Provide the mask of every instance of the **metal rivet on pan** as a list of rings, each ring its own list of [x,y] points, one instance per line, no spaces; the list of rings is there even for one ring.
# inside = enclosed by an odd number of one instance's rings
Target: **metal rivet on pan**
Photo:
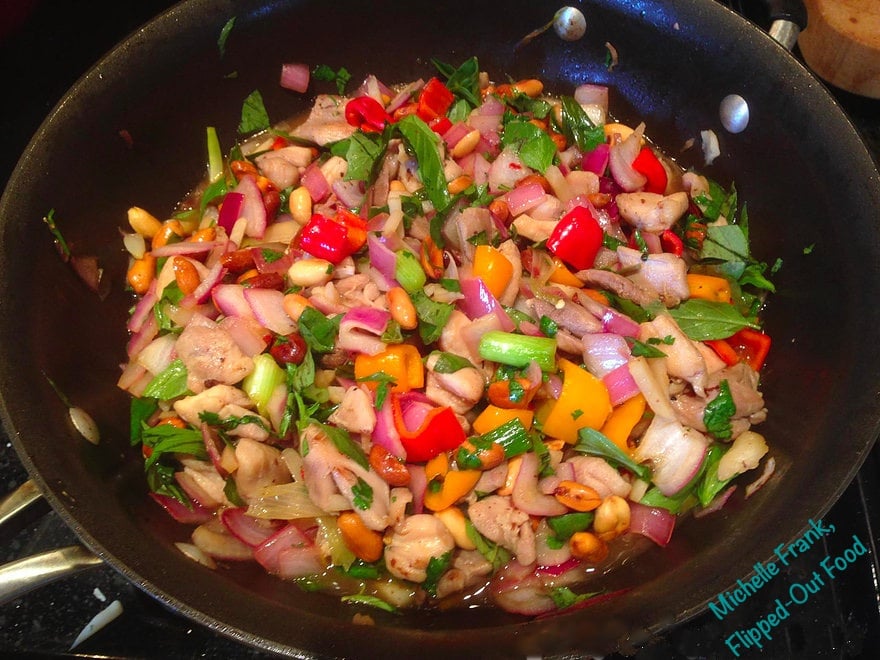
[[[564,40],[569,41],[574,41],[579,39],[584,36],[586,29],[586,21],[582,12],[577,8],[566,6],[555,13],[553,23],[553,27],[558,36]]]
[[[749,120],[749,108],[747,103],[744,98],[736,94],[727,95],[721,102],[720,107],[720,120],[725,129],[731,133],[740,133],[747,127]]]

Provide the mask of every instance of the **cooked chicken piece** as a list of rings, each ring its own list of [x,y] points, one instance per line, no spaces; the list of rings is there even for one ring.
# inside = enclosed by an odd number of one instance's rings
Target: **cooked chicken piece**
[[[660,298],[667,307],[673,307],[689,297],[689,287],[687,281],[687,265],[684,260],[670,253],[649,254],[644,260],[640,251],[620,246],[617,251],[622,269],[626,272],[628,278],[642,288],[656,291]]]
[[[211,463],[191,458],[184,458],[181,462],[184,468],[182,472],[177,474],[177,479],[189,494],[196,498],[201,505],[210,509],[223,505],[227,506],[231,505],[224,492],[225,484],[224,478],[219,474]]]
[[[196,394],[175,401],[173,407],[176,413],[185,421],[195,427],[199,427],[201,423],[199,412],[205,412],[219,414],[224,407],[232,405],[247,409],[252,409],[254,405],[248,396],[240,389],[227,385],[215,385]]]
[[[239,496],[248,503],[260,496],[265,487],[278,484],[289,483],[292,479],[290,472],[279,450],[269,445],[246,438],[242,438],[237,443],[235,449],[235,456],[238,467],[233,475]]]
[[[472,263],[475,249],[475,245],[468,240],[480,234],[484,235],[489,242],[497,235],[497,231],[488,208],[480,207],[467,207],[458,212],[453,214],[445,224],[445,234],[451,244],[462,256],[462,260],[468,263]]]
[[[292,133],[297,138],[313,142],[319,146],[323,146],[350,137],[357,129],[346,121],[344,113],[347,99],[333,95],[318,95],[307,120],[295,128]]]
[[[456,309],[452,311],[447,323],[444,327],[438,341],[440,349],[467,359],[476,366],[482,365],[482,360],[478,353],[471,349],[466,341],[464,341],[461,330],[465,327],[471,325],[472,321],[462,312]]]
[[[345,390],[340,404],[329,417],[328,421],[337,426],[344,428],[353,433],[366,434],[371,434],[376,424],[376,415],[372,400],[369,394],[361,386],[351,386]]]
[[[301,170],[311,163],[313,156],[312,150],[306,147],[292,145],[282,148],[268,151],[255,157],[255,162],[261,173],[267,178],[280,190],[299,184]]]
[[[616,201],[620,217],[639,230],[659,233],[669,228],[687,212],[689,201],[687,193],[683,192],[677,192],[667,196],[656,193],[644,192],[633,192],[617,194]]]
[[[209,323],[190,323],[182,331],[175,344],[176,353],[187,368],[187,385],[192,392],[198,393],[215,384],[232,385],[239,382],[253,370],[253,360],[242,352],[232,337],[211,320]]]
[[[658,300],[659,296],[655,291],[643,287],[624,276],[608,270],[589,269],[576,272],[575,276],[583,282],[588,285],[607,290],[640,306],[645,306]]]
[[[572,465],[575,475],[575,481],[592,488],[598,492],[600,496],[604,498],[610,495],[616,495],[626,498],[631,490],[631,484],[621,476],[618,470],[609,465],[604,459],[592,456],[574,456],[564,462]]]
[[[395,487],[390,490],[389,525],[393,527],[401,523],[405,519],[407,506],[413,501],[413,493],[408,487]]]
[[[451,567],[440,579],[437,586],[437,595],[440,599],[447,595],[461,591],[480,582],[480,578],[490,574],[493,568],[491,563],[477,550],[463,550],[455,555]]]
[[[535,561],[536,555],[535,537],[528,514],[514,507],[510,498],[505,496],[491,495],[468,506],[468,516],[476,529],[483,536],[507,549],[516,555],[517,562],[523,565],[528,565]]]
[[[536,219],[525,213],[523,213],[515,218],[511,225],[516,230],[517,235],[534,242],[539,242],[547,240],[550,236],[558,223],[558,219]]]
[[[452,535],[440,519],[430,514],[416,514],[405,518],[403,523],[395,527],[387,544],[384,555],[386,567],[393,576],[418,583],[424,582],[427,576],[427,568],[431,559],[435,557],[439,558],[456,547]]]
[[[522,275],[522,262],[519,250],[516,245],[512,240],[506,240],[499,245],[498,249],[510,262],[513,267],[513,272],[510,280],[499,298],[499,302],[505,306],[512,306],[519,294]]]
[[[426,378],[426,395],[437,404],[451,407],[457,414],[463,414],[472,409],[475,404],[481,400],[485,387],[485,380],[481,371],[473,367],[465,367],[451,373],[439,373],[434,370],[440,356],[436,353],[431,353],[426,362],[427,373]]]
[[[331,475],[336,486],[344,497],[348,500],[352,509],[357,513],[368,528],[377,531],[384,531],[389,524],[390,487],[375,471],[365,469],[351,459],[346,459],[333,468]]]
[[[304,430],[300,437],[300,451],[303,456],[303,469],[304,479],[310,498],[315,505],[329,513],[333,513],[350,508],[350,503],[339,491],[332,478],[333,469],[345,458],[333,445],[319,427],[312,425]]]
[[[223,406],[218,412],[218,417],[222,420],[226,420],[231,418],[238,419],[247,417],[251,418],[255,418],[255,421],[249,421],[238,425],[228,430],[229,435],[243,438],[247,438],[259,442],[264,442],[268,439],[271,423],[264,417],[243,406],[233,403]]]
[[[569,300],[561,300],[562,306],[554,305],[545,299],[533,298],[528,300],[528,305],[531,310],[533,318],[537,319],[546,316],[555,322],[561,327],[569,331],[575,336],[579,338],[585,334],[603,332],[602,322],[581,305]]]
[[[664,341],[659,350],[666,354],[666,362],[667,372],[671,376],[680,378],[690,383],[696,393],[701,396],[704,394],[707,381],[707,368],[701,352],[693,341],[688,338],[669,314],[660,314],[651,321],[641,324],[642,330],[639,338],[644,342],[651,338],[670,339],[671,343]]]

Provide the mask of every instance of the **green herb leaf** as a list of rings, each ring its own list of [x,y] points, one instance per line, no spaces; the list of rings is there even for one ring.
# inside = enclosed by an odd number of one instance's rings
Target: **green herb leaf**
[[[745,318],[732,304],[698,299],[689,299],[677,307],[669,310],[670,314],[678,324],[682,331],[691,339],[699,341],[717,339],[723,339],[729,337],[744,327],[760,329],[760,325],[756,321]]]
[[[434,58],[431,61],[438,70],[446,79],[446,86],[454,95],[468,102],[472,108],[476,108],[481,104],[479,88],[479,65],[476,57],[471,57],[465,61],[457,68]]]
[[[506,564],[511,558],[511,553],[501,546],[483,537],[476,529],[471,521],[466,518],[465,523],[467,536],[474,544],[482,556],[493,566],[493,570],[496,571]]]
[[[573,97],[563,95],[560,99],[561,119],[560,129],[569,142],[574,142],[582,152],[588,153],[605,141],[604,127],[594,125],[584,109]]]
[[[190,428],[181,429],[167,424],[143,428],[142,435],[144,445],[151,449],[150,455],[145,459],[145,470],[147,470],[165,454],[184,454],[191,455],[201,460],[207,459],[207,453],[204,440],[200,432]]]
[[[369,463],[367,457],[362,448],[359,444],[353,441],[347,430],[318,422],[312,422],[319,426],[326,435],[330,438],[334,445],[340,452],[356,461],[359,465],[365,469],[369,469]]]
[[[425,344],[430,344],[438,340],[454,308],[451,304],[434,301],[422,291],[417,291],[410,296],[419,318],[419,333],[422,340]]]
[[[171,362],[163,371],[158,374],[149,382],[142,395],[143,396],[163,400],[170,400],[182,395],[188,391],[187,386],[187,380],[188,372],[182,360],[178,358]]]
[[[557,149],[555,144],[548,134],[537,126],[527,121],[520,119],[513,119],[505,123],[501,139],[501,147],[512,147],[525,165],[543,174],[553,162]]]
[[[346,87],[351,78],[350,72],[343,66],[335,72],[329,65],[323,64],[315,67],[311,75],[317,80],[335,83],[339,94],[344,96]]]
[[[248,505],[241,497],[238,492],[237,485],[233,477],[229,476],[225,481],[225,483],[223,491],[228,500],[235,506],[240,507]]]
[[[452,558],[452,550],[439,557],[431,557],[426,568],[426,578],[422,585],[426,592],[432,596],[436,596],[436,591],[439,581],[445,572],[449,569]]]
[[[57,247],[64,257],[68,258],[71,256],[71,252],[64,238],[56,224],[55,217],[55,210],[51,208],[43,219],[53,236]]]
[[[358,477],[357,481],[352,488],[353,504],[357,509],[366,510],[371,507],[373,500],[373,489],[367,482],[360,477]]]
[[[387,138],[382,134],[367,134],[360,132],[355,132],[348,138],[333,144],[331,148],[331,153],[344,158],[349,163],[344,179],[362,181],[371,183],[378,170],[378,165],[387,148]]]
[[[300,317],[299,322],[299,331],[311,350],[321,353],[329,353],[334,349],[342,316],[341,314],[331,318],[325,316],[314,308],[307,306]]]
[[[142,442],[142,430],[147,427],[146,421],[158,410],[158,400],[151,398],[132,398],[130,406],[130,442],[132,446],[136,446]]]
[[[713,444],[709,449],[704,463],[705,467],[702,478],[697,487],[696,493],[701,505],[704,507],[708,506],[717,495],[732,481],[733,477],[729,479],[722,481],[718,479],[718,466],[721,459],[729,448],[719,444]]]
[[[722,440],[731,438],[732,432],[730,419],[736,412],[736,407],[727,380],[722,380],[719,385],[719,391],[716,397],[707,403],[704,412],[703,421],[709,433]]]
[[[593,592],[582,594],[577,594],[568,587],[564,586],[558,586],[550,588],[549,595],[558,609],[566,609],[596,596],[602,592]]]
[[[235,23],[236,17],[232,17],[224,24],[217,41],[218,48],[221,58],[225,55],[226,49],[226,43]]]
[[[631,350],[631,354],[635,357],[658,358],[666,357],[666,353],[655,347],[647,343],[639,341],[633,337],[626,336],[625,339]]]
[[[440,143],[440,138],[425,122],[415,115],[406,115],[395,124],[407,145],[414,152],[418,165],[418,174],[425,187],[429,199],[438,213],[443,211],[450,204],[450,197],[445,177],[443,165],[439,147]]]
[[[612,441],[600,432],[588,427],[580,430],[578,434],[579,440],[573,449],[585,454],[602,458],[614,465],[622,466],[635,474],[644,481],[650,481],[651,472],[649,467],[635,462]]]
[[[243,135],[253,133],[270,128],[270,121],[259,90],[255,90],[246,98],[241,111],[241,119],[238,129],[239,134]]]
[[[433,372],[445,374],[454,373],[465,368],[476,368],[468,359],[451,353],[439,351],[435,351],[431,354],[435,354],[438,356],[433,368]]]

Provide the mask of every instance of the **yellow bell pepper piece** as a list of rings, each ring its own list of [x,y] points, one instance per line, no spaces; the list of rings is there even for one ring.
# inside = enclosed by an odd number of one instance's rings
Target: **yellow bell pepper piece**
[[[449,460],[447,454],[443,453],[427,462],[425,466],[425,472],[428,484],[424,496],[424,506],[432,511],[441,511],[448,508],[470,492],[479,480],[482,473],[478,470],[449,470]]]
[[[482,435],[499,427],[514,418],[519,418],[525,428],[530,430],[533,420],[534,415],[533,410],[508,408],[503,408],[492,405],[488,405],[473,422],[472,427],[476,433]]]
[[[631,455],[636,450],[628,447],[627,440],[634,427],[643,417],[646,407],[646,401],[643,395],[640,393],[615,407],[600,431],[621,449]]]
[[[354,370],[356,380],[364,382],[372,389],[377,388],[380,381],[369,379],[380,374],[384,374],[393,379],[394,383],[390,388],[391,392],[406,392],[412,389],[417,389],[424,386],[424,367],[417,347],[407,344],[390,345],[386,350],[374,355],[358,354],[355,360]]]
[[[492,294],[497,298],[502,295],[513,276],[513,265],[507,257],[497,249],[489,245],[478,245],[475,250],[473,269],[473,275],[481,279]]]
[[[694,273],[687,275],[687,282],[691,298],[697,298],[711,301],[729,303],[731,300],[731,291],[729,281],[722,277]]]
[[[564,264],[558,257],[552,257],[553,269],[550,274],[548,280],[553,283],[579,288],[583,287],[583,282],[578,279]]]
[[[551,399],[540,405],[536,412],[538,420],[547,436],[563,440],[568,443],[577,443],[579,430],[588,427],[598,430],[602,428],[612,409],[607,389],[602,381],[574,363],[562,358],[557,361],[563,373],[563,384],[559,399]]]

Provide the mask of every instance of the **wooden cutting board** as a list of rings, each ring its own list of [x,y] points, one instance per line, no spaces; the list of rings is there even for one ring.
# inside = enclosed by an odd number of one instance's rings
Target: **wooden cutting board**
[[[804,0],[808,17],[808,26],[799,36],[798,45],[805,62],[818,76],[835,86],[856,94],[873,98],[880,98],[880,0]]]

